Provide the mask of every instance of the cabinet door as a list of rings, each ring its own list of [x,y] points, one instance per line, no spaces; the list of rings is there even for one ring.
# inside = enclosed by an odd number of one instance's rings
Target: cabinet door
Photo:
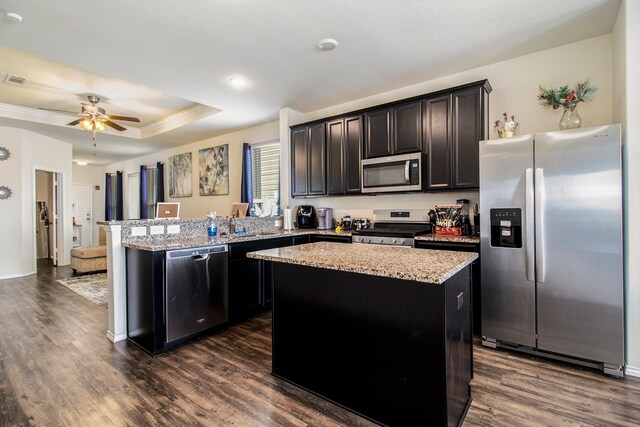
[[[292,130],[291,138],[292,180],[291,186],[292,190],[292,196],[307,195],[308,163],[307,130],[306,126]]]
[[[479,87],[453,92],[453,188],[479,188],[479,141],[483,138],[482,131],[481,111],[482,101],[482,88]]]
[[[398,106],[393,109],[393,136],[393,154],[409,153],[422,151],[422,131],[421,102],[418,101]]]
[[[230,260],[229,265],[228,299],[229,303],[229,317],[231,321],[236,321],[256,313],[262,307],[261,295],[262,287],[260,277],[261,261],[252,259]]]
[[[325,125],[323,123],[315,125],[308,126],[308,148],[309,152],[308,163],[308,195],[321,195],[326,194],[326,166]]]
[[[345,190],[345,161],[344,138],[344,120],[341,119],[327,123],[327,186],[328,194],[332,195],[339,194],[344,194]]]
[[[346,193],[361,193],[361,173],[362,143],[362,119],[360,115],[356,117],[347,118],[344,120],[345,136],[344,138],[346,146],[345,155],[346,153],[344,175],[346,179],[345,188]]]
[[[424,128],[427,157],[427,190],[435,190],[450,189],[452,184],[451,173],[451,168],[452,164],[451,157],[452,132],[451,125],[451,95],[445,95],[425,100],[423,109],[425,115],[423,123]]]
[[[365,157],[368,158],[386,156],[392,154],[392,146],[391,142],[392,136],[392,109],[387,109],[370,112],[365,114]]]

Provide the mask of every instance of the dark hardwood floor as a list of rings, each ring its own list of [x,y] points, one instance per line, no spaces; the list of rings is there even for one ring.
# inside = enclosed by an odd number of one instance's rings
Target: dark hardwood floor
[[[180,347],[154,359],[126,341],[113,345],[106,337],[107,307],[94,304],[54,281],[72,275],[70,268],[52,268],[45,263],[40,263],[38,275],[0,281],[0,425],[135,425],[342,426],[368,426],[370,422],[270,375],[271,316],[267,313],[218,334]],[[617,380],[587,369],[503,351],[490,350],[475,345],[475,376],[472,387],[473,402],[464,426],[640,425],[640,381],[632,378]],[[430,425],[429,420],[423,420],[422,425]]]

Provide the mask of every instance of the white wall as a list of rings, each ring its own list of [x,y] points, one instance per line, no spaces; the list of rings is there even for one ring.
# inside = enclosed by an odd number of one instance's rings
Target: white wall
[[[231,212],[231,203],[240,201],[242,146],[243,142],[255,143],[279,138],[279,130],[278,121],[267,124],[246,129],[229,134],[169,149],[123,162],[116,163],[106,166],[105,171],[110,172],[123,171],[124,203],[124,213],[128,211],[127,192],[127,174],[139,172],[141,164],[152,165],[159,161],[165,163],[165,193],[168,201],[181,203],[180,218],[204,218],[209,210],[217,211],[219,216],[229,216]],[[198,174],[199,150],[229,143],[229,195],[199,196]],[[169,172],[167,163],[170,156],[189,152],[192,153],[192,183],[193,193],[192,197],[168,199],[168,180]]]
[[[289,121],[281,121],[281,135],[288,131],[289,126],[423,94],[484,79],[488,79],[493,88],[490,98],[490,123],[500,118],[503,112],[515,115],[520,124],[520,134],[558,130],[561,110],[547,110],[538,105],[537,92],[539,84],[547,86],[574,85],[577,81],[589,78],[599,89],[592,103],[579,105],[578,110],[583,119],[583,127],[612,123],[612,35],[610,34],[496,63],[380,94],[304,114],[289,111],[282,118],[291,117]],[[292,207],[302,204],[337,208],[335,215],[340,216],[348,213],[356,217],[370,217],[373,209],[418,207],[431,209],[435,204],[452,202],[460,198],[470,199],[472,204],[478,202],[478,191],[461,193],[433,193],[409,195],[394,195],[347,197],[331,197],[307,199],[283,200],[283,207],[289,202]],[[290,164],[282,164],[282,174],[289,174]],[[290,190],[283,189],[283,196],[290,194]],[[492,130],[491,139],[498,137]],[[288,137],[285,144],[290,145]]]
[[[627,340],[626,359],[628,375],[640,376],[640,239],[640,225],[637,221],[637,214],[640,210],[640,124],[637,119],[640,115],[640,102],[637,95],[640,91],[640,53],[638,49],[640,13],[640,4],[636,1],[624,1],[621,7],[614,30],[613,38],[614,70],[613,80],[614,84],[614,120],[622,123],[623,137],[623,154],[625,197],[625,228],[626,288]]]
[[[72,245],[71,207],[72,173],[71,163],[72,155],[72,145],[24,130],[0,126],[0,140],[12,153],[11,157],[0,164],[0,182],[13,190],[11,199],[0,201],[0,251],[0,278],[16,277],[34,273],[36,269],[35,226],[35,170],[41,170],[61,173],[63,198],[59,221],[63,238],[59,243],[60,265],[70,264],[70,249]]]
[[[99,241],[98,238],[99,228],[96,223],[104,220],[105,195],[104,191],[105,185],[105,167],[101,166],[95,166],[89,165],[81,166],[74,163],[72,167],[73,173],[73,185],[90,185],[92,190],[92,216],[93,226],[92,239],[93,245],[97,245]],[[98,185],[98,190],[95,189]]]

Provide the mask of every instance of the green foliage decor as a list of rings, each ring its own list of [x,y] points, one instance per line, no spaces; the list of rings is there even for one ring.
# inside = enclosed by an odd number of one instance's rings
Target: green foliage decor
[[[579,102],[590,102],[594,93],[599,89],[591,84],[589,79],[582,82],[578,82],[573,89],[570,89],[568,85],[562,86],[559,88],[552,88],[548,89],[540,84],[539,89],[538,98],[540,101],[540,105],[541,105],[547,108],[557,109],[561,107],[567,109],[573,110]]]

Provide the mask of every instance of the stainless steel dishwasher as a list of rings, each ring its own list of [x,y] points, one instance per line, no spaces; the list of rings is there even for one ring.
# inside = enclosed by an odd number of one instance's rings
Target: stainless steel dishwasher
[[[228,319],[228,245],[217,245],[215,246],[166,251],[165,304],[166,343],[169,343],[219,325],[226,323]]]

